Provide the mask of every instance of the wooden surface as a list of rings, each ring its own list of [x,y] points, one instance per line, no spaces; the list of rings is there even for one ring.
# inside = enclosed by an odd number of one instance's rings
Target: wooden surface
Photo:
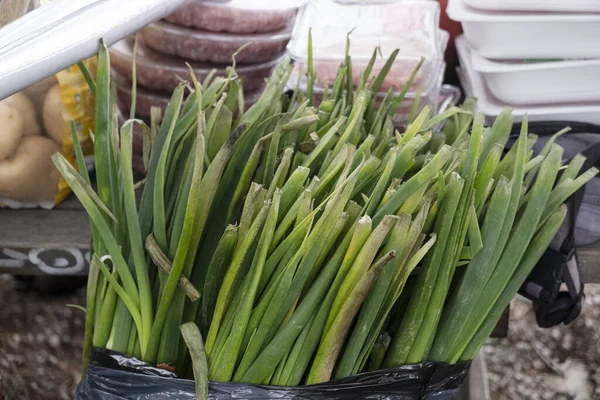
[[[70,196],[67,200],[52,210],[32,209],[13,210],[9,209],[0,209],[0,273],[6,273],[28,275],[48,274],[57,275],[85,275],[87,271],[88,252],[90,240],[90,233],[88,217],[81,205],[74,196]]]
[[[89,224],[87,215],[80,204],[74,196],[70,196],[66,201],[53,210],[31,209],[18,210],[0,209],[0,223],[2,227],[0,231],[0,248],[27,248],[34,247],[51,248],[72,247],[89,248],[90,233]]]

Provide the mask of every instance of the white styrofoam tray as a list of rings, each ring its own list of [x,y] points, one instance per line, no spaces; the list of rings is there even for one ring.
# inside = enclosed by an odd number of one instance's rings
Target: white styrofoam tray
[[[550,12],[600,12],[600,1],[596,0],[464,0],[465,4],[478,9],[492,11],[527,11]]]
[[[497,99],[510,104],[542,104],[570,102],[600,101],[600,60],[595,59],[583,60],[569,60],[529,63],[525,63],[521,60],[493,61],[483,57],[475,51],[471,51],[471,60],[473,69],[481,74],[489,90]]]
[[[495,99],[486,86],[481,74],[474,70],[471,62],[470,51],[464,36],[460,36],[455,40],[461,68],[459,75],[463,87],[467,96],[477,97],[477,109],[485,115],[487,124],[491,124],[503,109],[505,107],[510,105]],[[520,105],[513,107],[513,115],[516,121],[521,121],[526,113],[529,121],[573,121],[587,123],[591,123],[600,125],[600,103],[577,103],[577,104],[545,106],[530,106]]]
[[[451,19],[462,23],[464,33],[472,49],[487,58],[496,59],[505,59],[558,58],[562,59],[575,58],[600,58],[600,13],[525,13],[493,12],[476,10],[465,5],[464,0],[449,0],[447,14]]]

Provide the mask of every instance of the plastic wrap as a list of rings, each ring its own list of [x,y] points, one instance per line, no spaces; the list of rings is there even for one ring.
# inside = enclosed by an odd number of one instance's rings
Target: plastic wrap
[[[384,400],[450,400],[452,395],[465,379],[471,362],[448,365],[442,363],[426,362],[422,363],[361,374],[351,377],[321,384],[297,387],[278,387],[237,383],[221,383],[211,382],[209,386],[209,400],[245,399],[328,400],[357,399]],[[92,354],[92,360],[85,379],[79,384],[74,396],[74,400],[196,400],[194,381],[180,379],[170,372],[150,366],[136,359],[107,350],[95,349]]]
[[[240,63],[259,63],[275,59],[282,55],[291,36],[291,25],[275,32],[255,34],[228,34],[197,30],[178,26],[160,21],[144,27],[141,31],[141,35],[148,46],[160,52],[193,60],[226,63],[230,62],[233,54],[242,46],[247,45],[236,57],[236,61]]]
[[[63,200],[70,192],[67,184],[60,176],[51,159],[54,153],[60,152],[73,164],[75,164],[70,124],[74,120],[84,154],[90,162],[93,150],[89,132],[93,130],[94,118],[94,98],[78,67],[72,66],[0,101],[0,120],[2,127],[0,133],[0,207],[19,208],[40,207],[50,209]],[[94,75],[96,62],[95,58],[85,61],[86,66]]]
[[[302,5],[302,1],[286,0],[275,2],[271,0],[233,0],[224,2],[220,1],[191,0],[164,19],[176,25],[191,27],[198,29],[219,32],[244,33],[270,32],[282,29],[292,22],[296,15],[298,7]]]
[[[140,42],[138,46],[136,61],[137,80],[140,85],[147,88],[171,92],[181,81],[189,76],[189,70],[183,59],[165,55],[151,49]],[[240,78],[246,91],[254,91],[262,88],[266,78],[270,76],[271,71],[279,60],[274,60],[254,65],[236,65],[236,72]],[[111,65],[119,74],[131,79],[132,75],[133,47],[134,43],[133,39],[127,38],[110,47]],[[214,68],[216,71],[215,76],[226,76],[226,68],[232,60],[228,59],[226,64],[218,64],[195,62],[190,63],[197,77],[201,82]]]

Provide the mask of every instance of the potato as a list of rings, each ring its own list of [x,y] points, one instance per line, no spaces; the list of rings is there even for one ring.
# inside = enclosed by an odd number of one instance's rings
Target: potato
[[[30,86],[23,90],[35,107],[36,115],[41,116],[43,111],[43,104],[47,93],[57,82],[57,78],[53,75]]]
[[[59,190],[59,181],[60,175],[50,157],[61,149],[50,139],[40,136],[25,136],[12,156],[0,161],[0,197],[4,197],[18,201],[30,201],[53,200]]]
[[[0,160],[2,160],[13,154],[23,137],[23,119],[19,111],[0,101]]]
[[[25,136],[40,135],[41,132],[36,113],[33,104],[25,94],[19,92],[3,100],[2,102],[18,110],[23,118],[23,133]]]
[[[60,88],[58,84],[50,89],[46,95],[43,110],[43,121],[46,132],[50,138],[54,140],[57,144],[62,145],[62,140],[65,130],[65,124],[63,114],[66,111],[60,95]]]

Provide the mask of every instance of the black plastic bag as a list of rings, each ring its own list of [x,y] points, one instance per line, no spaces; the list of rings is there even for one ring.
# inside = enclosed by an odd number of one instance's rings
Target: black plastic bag
[[[377,400],[449,400],[464,380],[470,366],[470,362],[453,365],[447,365],[443,363],[426,362],[422,363],[361,374],[347,378],[314,385],[295,387],[281,387],[235,383],[210,383],[209,396],[210,400],[243,399],[257,400],[262,399],[319,400],[364,399]],[[195,400],[195,387],[193,381],[178,378],[172,373],[149,365],[134,358],[104,349],[94,349],[86,378],[79,384],[75,394],[75,400]]]

